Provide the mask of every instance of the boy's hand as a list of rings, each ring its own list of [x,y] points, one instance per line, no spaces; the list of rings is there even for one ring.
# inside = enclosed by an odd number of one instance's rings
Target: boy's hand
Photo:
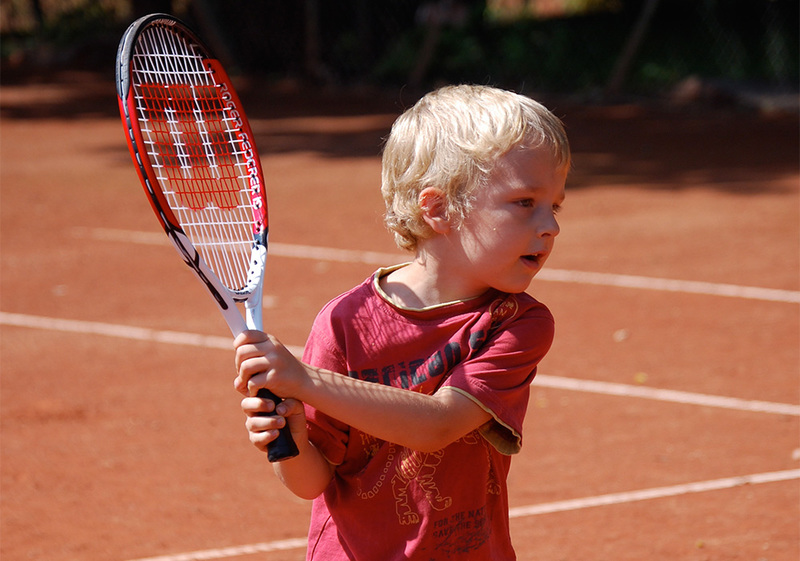
[[[282,397],[297,397],[298,391],[309,380],[304,365],[274,337],[259,331],[245,331],[236,338],[234,342],[237,376],[234,382],[235,389],[246,396],[255,396],[259,388],[265,388]]]
[[[278,430],[288,423],[295,442],[302,442],[308,439],[303,403],[290,398],[285,400],[278,405],[276,410],[274,403],[270,400],[256,397],[245,397],[240,404],[247,418],[246,425],[251,443],[262,452],[267,452],[267,445],[278,437]],[[274,409],[277,415],[268,416],[263,414],[273,412]]]
[[[259,331],[245,331],[236,338],[234,342],[237,373],[233,386],[246,397],[240,403],[247,418],[246,425],[251,442],[261,451],[266,451],[268,444],[277,438],[279,429],[288,423],[295,442],[305,442],[308,438],[303,403],[297,399],[287,398],[276,406],[272,400],[256,396],[259,389],[267,388],[277,395],[284,397],[295,395],[293,389],[301,386],[306,377],[305,368],[275,337]]]

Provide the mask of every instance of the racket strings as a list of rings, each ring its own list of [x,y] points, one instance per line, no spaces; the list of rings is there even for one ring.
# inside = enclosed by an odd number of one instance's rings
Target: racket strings
[[[254,217],[258,216],[250,191],[250,171],[248,167],[246,149],[239,137],[236,119],[231,113],[232,104],[223,98],[213,72],[205,67],[207,56],[186,39],[163,27],[151,27],[141,35],[132,57],[131,70],[136,108],[147,153],[165,197],[176,218],[203,258],[227,287],[235,291],[243,291],[248,284],[249,268],[254,240]]]

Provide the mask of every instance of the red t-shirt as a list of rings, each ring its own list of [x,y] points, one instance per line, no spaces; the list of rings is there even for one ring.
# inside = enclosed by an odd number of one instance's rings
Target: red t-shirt
[[[384,270],[327,304],[315,320],[304,354],[304,362],[360,379],[429,394],[439,391],[457,391],[468,397],[493,416],[486,425],[434,453],[423,453],[372,437],[306,405],[310,439],[332,464],[336,465],[334,478],[322,495],[313,501],[307,560],[342,561],[438,560],[459,558],[473,560],[515,560],[509,532],[507,481],[511,455],[521,448],[521,430],[536,366],[551,346],[555,327],[549,310],[526,293],[509,294],[491,290],[479,298],[417,310],[399,308],[389,302],[378,286],[377,278],[388,272]]]

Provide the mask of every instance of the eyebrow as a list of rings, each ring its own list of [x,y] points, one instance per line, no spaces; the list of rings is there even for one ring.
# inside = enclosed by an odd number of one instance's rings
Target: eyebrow
[[[544,186],[536,184],[526,184],[522,185],[512,186],[511,191],[512,194],[528,194],[535,195],[548,188]],[[554,200],[562,205],[566,198],[566,189],[562,189]]]

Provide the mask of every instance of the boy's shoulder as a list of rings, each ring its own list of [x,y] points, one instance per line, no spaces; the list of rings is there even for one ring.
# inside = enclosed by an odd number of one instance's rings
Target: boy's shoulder
[[[529,321],[554,325],[554,317],[547,306],[526,292],[510,294],[499,292],[491,303],[488,310],[491,315],[491,329],[506,329],[512,324]]]
[[[327,324],[345,322],[357,315],[361,315],[375,309],[379,304],[378,297],[373,288],[374,275],[372,275],[352,288],[340,294],[329,301],[320,309],[316,317],[315,323],[323,322]]]
[[[549,315],[550,311],[546,305],[528,293],[526,292],[516,293],[512,294],[499,292],[498,294],[503,295],[498,299],[509,304],[505,305],[514,305],[525,311],[538,311]]]

